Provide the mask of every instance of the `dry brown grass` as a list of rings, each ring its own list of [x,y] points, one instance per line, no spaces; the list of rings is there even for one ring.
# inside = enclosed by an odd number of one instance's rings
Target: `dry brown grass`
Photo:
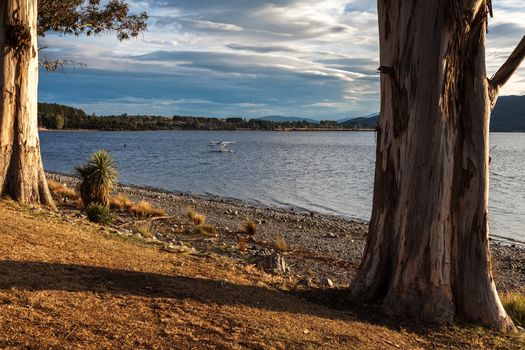
[[[83,209],[83,203],[81,198],[80,197],[76,199],[71,203],[78,209],[81,210]]]
[[[500,297],[502,302],[505,309],[516,325],[523,327],[525,327],[525,294],[515,292],[513,293],[502,294]]]
[[[274,247],[279,251],[282,252],[286,252],[290,251],[290,247],[288,243],[286,242],[282,236],[276,239],[274,243]]]
[[[110,202],[110,206],[112,209],[119,210],[130,210],[133,206],[133,202],[127,195],[121,194],[119,194],[111,198]]]
[[[187,214],[188,218],[193,224],[197,226],[202,225],[205,223],[206,219],[205,215],[198,213],[193,209],[193,208],[189,207],[187,209]]]
[[[169,253],[139,242],[126,240],[110,234],[98,226],[78,220],[70,224],[48,214],[5,202],[0,202],[0,348],[15,349],[167,349],[175,347],[182,349],[393,349],[467,349],[502,349],[516,350],[525,348],[525,341],[522,336],[469,328],[451,327],[412,329],[404,325],[372,322],[357,313],[335,310],[277,290],[274,286],[286,284],[288,279],[263,273],[253,267],[241,265],[229,258],[212,255],[200,256]]]
[[[248,220],[244,222],[240,229],[241,231],[242,232],[248,235],[252,236],[256,235],[258,226],[257,225],[254,221],[250,220]]]
[[[153,238],[154,236],[150,225],[146,224],[143,224],[135,226],[135,231],[141,235],[142,237],[149,238]]]
[[[130,211],[133,215],[140,217],[157,217],[164,216],[166,215],[166,211],[164,209],[160,208],[153,207],[149,202],[142,200],[131,206]]]
[[[196,226],[194,230],[195,233],[203,235],[214,236],[218,235],[219,231],[218,230],[215,226],[210,224],[203,223]]]
[[[78,192],[68,187],[64,184],[51,179],[49,179],[48,181],[47,179],[48,186],[51,193],[54,197],[62,199],[75,200],[79,198],[80,198],[80,196]]]
[[[237,237],[237,246],[240,252],[246,252],[248,249],[248,238],[244,236],[241,236]]]

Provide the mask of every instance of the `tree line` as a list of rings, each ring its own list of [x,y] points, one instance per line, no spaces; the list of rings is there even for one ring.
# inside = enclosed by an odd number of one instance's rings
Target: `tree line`
[[[106,116],[87,115],[83,110],[68,106],[52,103],[38,103],[38,119],[39,127],[52,130],[69,129],[80,129],[110,131],[133,131],[156,130],[305,130],[315,130],[319,129],[328,130],[359,129],[366,128],[366,125],[357,124],[353,125],[342,125],[334,121],[322,121],[318,124],[306,121],[281,122],[256,119],[234,118],[212,118],[176,115],[171,117],[157,116],[132,116],[127,114]]]

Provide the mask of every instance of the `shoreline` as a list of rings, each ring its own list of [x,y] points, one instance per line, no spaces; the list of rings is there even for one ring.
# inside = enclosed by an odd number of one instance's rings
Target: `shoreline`
[[[210,195],[205,196],[188,193],[181,193],[155,188],[120,183],[114,193],[125,193],[132,201],[145,200],[158,207],[165,209],[170,217],[177,218],[177,223],[169,227],[157,219],[152,228],[160,232],[171,231],[156,238],[162,241],[189,245],[200,251],[209,251],[233,257],[243,264],[248,264],[251,252],[263,249],[272,248],[277,239],[283,239],[290,247],[290,251],[282,254],[291,269],[293,275],[319,285],[328,278],[337,286],[342,287],[348,286],[359,266],[366,243],[368,223],[366,222],[306,211],[255,205],[239,200]],[[500,292],[519,290],[525,290],[525,247],[507,244],[491,238],[490,242],[493,260],[495,280]],[[186,219],[186,210],[189,207],[206,216],[208,222],[216,227],[220,233],[217,238],[199,237],[183,232],[190,227]],[[252,220],[258,223],[258,232],[255,239],[250,239],[247,252],[238,251],[239,227],[247,220]],[[48,177],[73,187],[76,180],[70,175],[51,172],[46,172]]]
[[[222,131],[241,132],[245,131],[254,132],[260,131],[261,132],[375,132],[376,130],[371,128],[353,129],[325,129],[321,128],[301,129],[292,128],[288,129],[276,129],[272,130],[262,129],[197,129],[149,129],[133,130],[91,129],[39,129],[39,132],[76,132],[74,131],[83,132],[142,132],[165,131],[167,132],[172,131],[187,131],[210,132]]]

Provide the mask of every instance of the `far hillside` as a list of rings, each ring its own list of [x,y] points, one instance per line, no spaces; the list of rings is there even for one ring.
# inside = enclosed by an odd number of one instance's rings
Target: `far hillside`
[[[312,124],[320,124],[320,122],[321,121],[308,118],[295,117],[277,116],[266,116],[258,118],[255,119],[262,120],[263,120],[275,122],[304,122]]]
[[[498,132],[525,132],[525,96],[501,96],[498,100],[491,117],[491,131]]]
[[[525,96],[501,96],[498,100],[491,117],[491,132],[525,132]],[[379,114],[374,114],[368,116],[351,119],[346,119],[339,121],[339,124],[347,128],[374,128],[379,118]]]
[[[238,117],[224,118],[216,118],[185,116],[129,116],[125,114],[116,116],[102,116],[88,115],[81,109],[53,103],[39,103],[39,126],[48,129],[79,129],[115,131],[122,130],[138,131],[143,130],[272,130],[276,131],[285,130],[374,130],[379,117],[377,113],[357,118],[347,118],[337,121],[319,121],[307,118],[276,116],[270,116],[253,119],[247,119]],[[491,127],[491,132],[525,132],[525,96],[503,96],[498,99],[497,104],[492,114]]]

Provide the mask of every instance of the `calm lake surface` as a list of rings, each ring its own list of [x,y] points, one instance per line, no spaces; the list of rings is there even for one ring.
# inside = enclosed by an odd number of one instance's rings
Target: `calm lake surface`
[[[371,210],[375,153],[375,134],[371,132],[307,132],[175,131],[129,132],[45,132],[41,133],[41,147],[45,170],[72,174],[74,166],[83,163],[91,153],[99,149],[107,149],[117,161],[121,182],[133,184],[151,186],[174,191],[234,198],[261,205],[291,207],[368,221]],[[492,151],[490,205],[491,234],[495,237],[501,237],[525,241],[525,133],[495,133],[490,135]],[[234,153],[223,153],[211,152],[209,141],[235,141],[230,147]]]

